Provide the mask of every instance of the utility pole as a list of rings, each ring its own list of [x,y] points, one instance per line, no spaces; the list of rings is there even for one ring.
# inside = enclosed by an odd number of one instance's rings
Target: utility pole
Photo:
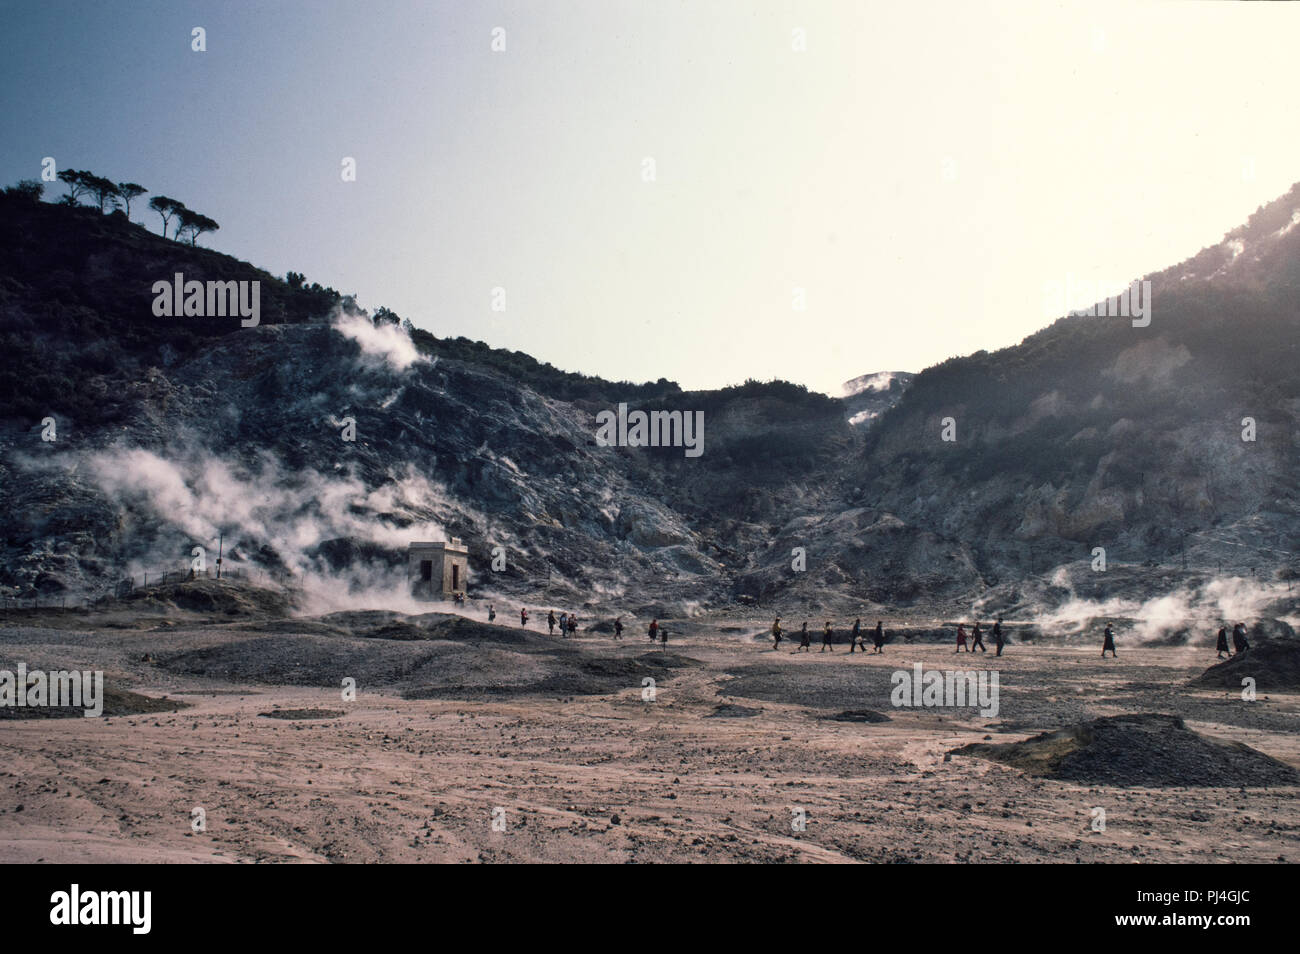
[[[217,561],[217,579],[220,580],[222,573],[222,562],[223,548],[224,534],[222,531],[219,535],[219,553]]]

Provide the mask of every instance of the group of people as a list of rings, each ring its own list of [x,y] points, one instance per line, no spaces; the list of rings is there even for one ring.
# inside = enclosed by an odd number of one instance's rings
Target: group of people
[[[1249,649],[1245,623],[1239,622],[1232,628],[1232,650],[1229,649],[1228,635],[1226,626],[1221,626],[1217,633],[1216,652],[1219,659],[1224,658],[1224,652],[1230,655],[1240,655]],[[1101,654],[1103,659],[1109,650],[1113,659],[1117,657],[1115,648],[1113,624],[1107,623],[1103,633],[1103,646]]]
[[[871,640],[873,653],[883,653],[885,637],[881,620],[877,621],[874,629],[867,636],[863,636],[861,618],[856,618],[849,633],[849,654],[859,649],[867,653],[867,638]],[[1230,650],[1227,627],[1223,626],[1218,630],[1216,649],[1220,660],[1225,654],[1240,655],[1249,649],[1245,623],[1238,622],[1232,629]],[[971,653],[976,651],[987,652],[980,621],[976,621],[969,635],[964,622],[957,625],[955,654],[964,650]],[[558,624],[561,636],[573,636],[577,630],[577,614],[561,612],[559,618],[552,609],[547,615],[548,631],[553,635]],[[1003,617],[998,616],[990,632],[995,648],[995,656],[1002,656],[1006,640],[1002,627]],[[1102,658],[1109,652],[1113,658],[1117,658],[1114,626],[1108,622],[1103,633]],[[655,618],[648,626],[648,636],[651,643],[667,644],[667,629]],[[835,632],[830,620],[824,622],[820,652],[833,651]],[[792,652],[811,651],[811,639],[806,619],[799,630],[799,644]],[[785,636],[779,615],[772,624],[773,649],[778,651]],[[620,616],[613,621],[614,639],[622,639],[624,627]],[[520,608],[520,626],[527,628],[529,615],[525,606]],[[489,606],[489,623],[496,619],[495,606]]]
[[[561,636],[566,637],[574,635],[577,630],[577,619],[576,614],[572,613],[561,612],[557,620],[554,610],[550,610],[547,617],[549,635],[553,635],[558,622]],[[522,624],[526,626],[526,615]]]
[[[577,633],[578,626],[576,613],[562,611],[557,618],[555,610],[550,610],[546,618],[549,634],[554,636],[557,626],[562,637],[570,637]],[[651,642],[667,643],[667,630],[655,619],[650,623],[648,632]],[[613,638],[622,640],[624,629],[621,615],[613,621]],[[520,627],[528,628],[529,614],[527,607],[520,607]],[[496,615],[494,607],[489,606],[489,622],[493,621]]]
[[[1229,649],[1228,635],[1226,626],[1221,626],[1217,634],[1216,648],[1217,658],[1222,659],[1227,652],[1229,656],[1242,654],[1249,649],[1245,623],[1239,622],[1232,628],[1232,650]],[[1101,654],[1103,659],[1108,651],[1114,659],[1118,657],[1115,648],[1113,624],[1107,623],[1103,633],[1103,646]]]
[[[1233,651],[1229,650],[1226,626],[1221,626],[1218,632],[1216,649],[1219,659],[1223,658],[1223,653],[1228,652],[1230,656],[1239,655],[1247,651],[1249,647],[1244,623],[1240,622],[1234,625],[1232,632],[1232,639]]]
[[[967,634],[964,623],[959,623],[957,627],[957,644],[954,653],[959,653],[964,649],[972,654],[977,647],[981,652],[988,652],[983,640],[983,634],[980,622],[976,621],[970,634],[970,643],[967,642]],[[991,632],[991,636],[995,642],[996,656],[1001,657],[1006,641],[1002,628],[1003,617],[999,616],[993,626]]]
[[[849,633],[850,654],[859,648],[867,653],[866,637],[863,636],[861,619],[857,618]],[[870,635],[874,653],[883,653],[885,638],[881,621],[877,621],[875,628]],[[823,627],[821,653],[830,650],[833,654],[834,632],[831,621],[826,621]],[[792,652],[811,651],[811,641],[808,629],[808,623],[805,619],[799,633],[800,643]],[[774,651],[779,651],[780,644],[785,635],[781,623],[781,616],[774,619],[771,629]]]

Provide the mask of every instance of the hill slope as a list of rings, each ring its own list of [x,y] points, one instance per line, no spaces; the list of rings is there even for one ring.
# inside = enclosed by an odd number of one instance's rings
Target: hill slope
[[[318,285],[290,284],[231,257],[163,239],[119,216],[5,198],[0,236],[0,323],[8,358],[0,373],[1,584],[13,592],[100,592],[128,573],[188,567],[193,547],[224,545],[228,566],[293,576],[325,602],[372,604],[400,599],[405,542],[455,534],[470,544],[475,591],[550,603],[677,613],[730,602],[849,611],[908,603],[1046,611],[1089,601],[1118,610],[1174,589],[1193,605],[1216,585],[1253,609],[1272,599],[1298,534],[1297,455],[1300,391],[1296,337],[1300,279],[1300,190],[1294,190],[1189,262],[1151,276],[1154,320],[1142,329],[1121,318],[1065,317],[1013,348],[951,360],[914,377],[866,375],[837,400],[780,382],[688,393],[667,380],[637,385],[561,371],[522,354],[375,322],[349,297]],[[155,318],[151,285],[178,272],[192,278],[262,282],[262,324],[244,329],[237,318]],[[596,446],[596,415],[619,404],[705,413],[705,451]],[[1113,573],[1090,571],[1093,547],[1105,547]],[[41,440],[45,417],[56,419],[58,440]],[[1256,441],[1241,440],[1245,417],[1255,419]],[[953,418],[955,441],[942,441],[944,418]],[[507,565],[490,571],[497,546]]]

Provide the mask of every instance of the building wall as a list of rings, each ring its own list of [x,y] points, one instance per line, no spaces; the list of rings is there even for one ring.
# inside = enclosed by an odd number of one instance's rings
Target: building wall
[[[467,554],[459,553],[445,550],[443,564],[442,592],[447,595],[457,591],[466,591],[468,565]],[[458,583],[454,578],[456,574],[454,567],[459,569]]]
[[[468,553],[462,550],[449,550],[442,544],[426,546],[413,546],[408,549],[407,577],[411,595],[417,599],[438,600],[450,597],[453,592],[466,590],[468,575]],[[422,576],[422,565],[423,561],[431,561],[430,578],[426,581]]]

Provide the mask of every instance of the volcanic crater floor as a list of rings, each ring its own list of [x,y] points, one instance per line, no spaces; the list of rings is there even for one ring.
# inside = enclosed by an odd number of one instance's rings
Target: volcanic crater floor
[[[120,702],[103,717],[0,719],[0,860],[12,862],[1020,862],[1300,862],[1300,694],[1262,691],[1249,703],[1234,686],[1195,683],[1216,657],[1205,647],[1130,647],[1118,660],[1100,659],[1093,643],[1012,645],[1003,657],[955,655],[947,644],[888,644],[883,654],[773,652],[758,620],[694,621],[664,649],[638,638],[585,634],[569,639],[439,615],[258,621],[136,620],[131,626],[69,614],[0,620],[0,669],[99,669]],[[998,670],[999,712],[987,717],[974,708],[903,708],[891,704],[893,672],[928,669]],[[1179,774],[1178,764],[1208,751],[1239,772]],[[1167,760],[1154,772],[1142,752]],[[1099,737],[1109,749],[1086,754]]]

